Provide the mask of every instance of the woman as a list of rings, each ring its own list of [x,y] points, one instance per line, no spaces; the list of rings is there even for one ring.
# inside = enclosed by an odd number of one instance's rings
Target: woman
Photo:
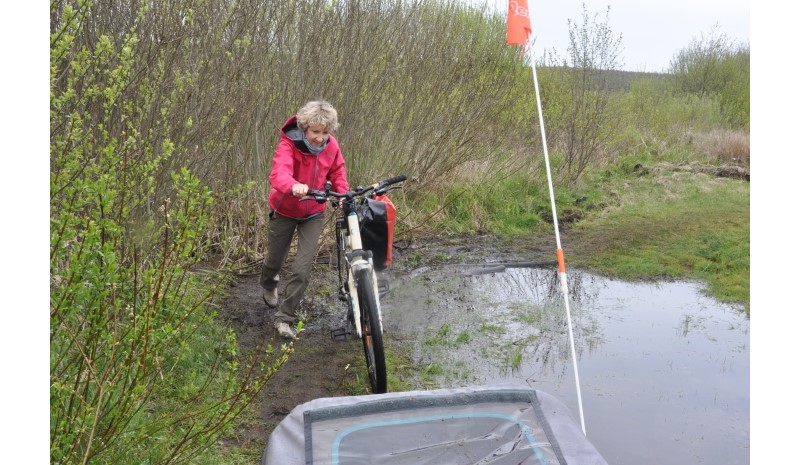
[[[313,201],[298,201],[311,189],[322,190],[327,179],[332,181],[332,191],[343,192],[349,190],[344,160],[339,145],[333,134],[339,126],[337,112],[331,104],[323,100],[315,100],[307,103],[293,116],[288,119],[280,129],[280,140],[274,154],[269,180],[271,187],[268,199],[270,207],[267,252],[261,272],[260,283],[264,289],[263,298],[268,307],[278,308],[274,315],[276,329],[281,337],[295,340],[296,334],[293,328],[297,320],[297,309],[309,282],[309,276],[317,250],[318,242],[323,226],[326,204]],[[297,253],[288,274],[283,299],[278,307],[278,286],[280,268],[286,260],[291,243],[297,233]]]

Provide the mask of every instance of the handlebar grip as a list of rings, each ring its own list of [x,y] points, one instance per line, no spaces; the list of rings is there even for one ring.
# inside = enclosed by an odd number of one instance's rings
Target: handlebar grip
[[[301,201],[306,200],[314,200],[318,203],[323,203],[327,201],[327,193],[323,191],[309,189],[306,195],[300,199]]]
[[[400,182],[404,181],[407,179],[406,175],[398,175],[385,180],[380,183],[382,186],[386,186]]]

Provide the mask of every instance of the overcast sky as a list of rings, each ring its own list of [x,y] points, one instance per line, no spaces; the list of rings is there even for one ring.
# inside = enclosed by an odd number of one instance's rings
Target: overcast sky
[[[537,57],[540,50],[555,48],[560,57],[565,58],[569,40],[568,19],[582,26],[582,10],[584,2],[591,22],[596,12],[598,22],[604,22],[606,9],[611,6],[608,24],[615,38],[622,35],[621,70],[657,72],[666,70],[675,53],[689,45],[693,38],[708,37],[712,29],[717,24],[717,34],[724,34],[737,43],[750,41],[750,5],[748,0],[585,0],[528,0],[533,32],[536,43],[534,51]],[[506,15],[508,0],[472,0],[476,4],[489,4]]]

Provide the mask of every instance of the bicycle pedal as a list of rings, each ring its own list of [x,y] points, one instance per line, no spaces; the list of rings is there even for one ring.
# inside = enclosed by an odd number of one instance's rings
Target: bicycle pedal
[[[378,288],[379,294],[383,294],[389,291],[390,288],[389,281],[385,279],[378,279]]]
[[[350,334],[347,328],[338,328],[330,330],[331,339],[338,342],[346,341],[350,339]]]

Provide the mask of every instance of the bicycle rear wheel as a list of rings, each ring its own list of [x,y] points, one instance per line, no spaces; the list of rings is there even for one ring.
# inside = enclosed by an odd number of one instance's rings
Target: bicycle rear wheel
[[[337,266],[339,283],[338,296],[341,301],[345,302],[347,306],[346,317],[349,326],[348,330],[355,329],[353,313],[353,304],[349,289],[348,279],[349,275],[349,267],[345,256],[348,245],[348,239],[346,231],[345,221],[343,217],[339,217],[336,221],[335,232],[336,232]]]
[[[347,247],[347,238],[344,223],[344,218],[340,217],[336,219],[335,231],[336,241],[336,257],[339,282],[340,286],[339,293],[339,299],[346,302],[347,286],[346,282],[347,272],[347,265],[345,255]]]
[[[374,290],[372,269],[360,269],[357,274],[357,288],[361,318],[362,339],[369,377],[373,393],[387,393],[387,377],[384,350],[378,310],[378,302]]]

